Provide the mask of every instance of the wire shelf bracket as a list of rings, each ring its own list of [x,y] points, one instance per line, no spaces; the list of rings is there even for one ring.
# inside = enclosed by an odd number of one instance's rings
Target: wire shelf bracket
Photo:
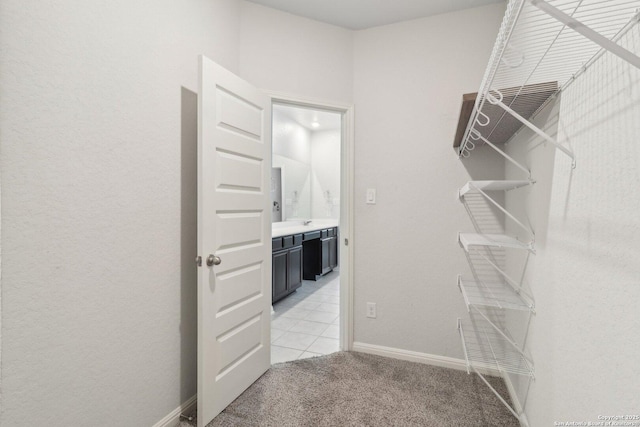
[[[488,145],[502,156],[508,161],[513,164],[519,169],[526,173],[528,178],[531,179],[531,171],[523,165],[510,156],[504,151],[484,137],[475,129],[471,129],[468,138],[461,151],[461,156],[465,158],[469,157],[471,152],[475,147],[475,143],[470,140],[481,141]]]
[[[572,168],[576,168],[576,162],[574,153],[570,150],[559,143],[543,131],[502,102],[503,96],[499,90],[493,89],[487,94],[487,100],[492,104],[500,107],[538,135],[570,157],[572,160]],[[495,92],[499,94],[500,98],[496,98],[491,92]]]
[[[514,222],[531,235],[532,241],[535,241],[535,234],[533,230],[525,225],[498,203],[483,190],[483,188],[490,190],[497,189],[506,190],[519,187],[525,185],[530,185],[536,182],[529,179],[529,181],[504,181],[507,182],[516,183],[514,187],[500,186],[496,184],[492,187],[488,185],[483,185],[481,181],[469,181],[459,192],[459,198],[462,200],[467,191],[474,190],[481,194],[486,199],[499,209],[502,212],[514,221]],[[470,189],[463,193],[463,188],[467,188]],[[525,184],[518,184],[523,182]]]
[[[471,247],[466,251],[469,253],[473,252],[482,258],[493,267],[496,271],[502,275],[505,279],[512,287],[512,288],[518,292],[520,292],[521,286],[519,283],[512,278],[503,270],[499,267],[485,255],[479,251],[475,247]]]

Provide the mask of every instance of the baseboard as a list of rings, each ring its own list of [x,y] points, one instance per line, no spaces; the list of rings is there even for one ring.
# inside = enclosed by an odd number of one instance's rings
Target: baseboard
[[[467,371],[467,366],[465,361],[460,359],[418,352],[359,342],[353,342],[353,351],[377,355],[392,358],[420,363],[441,367]],[[499,373],[492,371],[482,372],[483,374],[500,376]]]
[[[194,395],[185,402],[175,409],[152,427],[175,427],[180,421],[180,415],[184,413],[188,413],[194,410],[197,403],[197,395]]]
[[[513,408],[520,416],[519,420],[522,427],[529,427],[529,423],[527,418],[523,411],[523,407],[519,399],[514,386],[508,373],[503,373],[502,377],[505,383],[511,403]]]

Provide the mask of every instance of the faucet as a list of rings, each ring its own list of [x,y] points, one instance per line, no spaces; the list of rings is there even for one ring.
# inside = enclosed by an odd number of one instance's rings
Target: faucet
[[[310,224],[312,221],[313,220],[304,220],[303,223],[305,226]]]

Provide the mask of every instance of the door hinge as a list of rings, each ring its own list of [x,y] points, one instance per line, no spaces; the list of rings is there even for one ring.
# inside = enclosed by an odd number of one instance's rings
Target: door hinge
[[[197,256],[195,259],[196,264],[198,267],[202,266],[202,258],[201,256]]]
[[[348,242],[349,243],[347,238],[345,238],[344,241],[345,246],[348,246]]]

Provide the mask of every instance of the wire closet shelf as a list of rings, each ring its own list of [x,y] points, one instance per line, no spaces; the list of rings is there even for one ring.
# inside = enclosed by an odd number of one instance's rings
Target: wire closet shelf
[[[483,370],[488,369],[494,372],[503,372],[535,378],[535,372],[530,361],[520,352],[501,334],[497,333],[491,325],[476,324],[471,327],[458,319],[458,330],[461,338],[468,371],[472,368]],[[482,323],[480,320],[475,323]]]
[[[616,44],[617,40],[640,20],[640,0],[510,0],[508,6],[461,143],[458,149],[459,157],[469,157],[470,153],[477,145],[485,143],[500,151],[495,145],[506,142],[524,124],[573,159],[573,154],[570,149],[554,140],[528,121],[553,98],[567,87],[594,62],[607,51],[640,69],[640,58]]]

